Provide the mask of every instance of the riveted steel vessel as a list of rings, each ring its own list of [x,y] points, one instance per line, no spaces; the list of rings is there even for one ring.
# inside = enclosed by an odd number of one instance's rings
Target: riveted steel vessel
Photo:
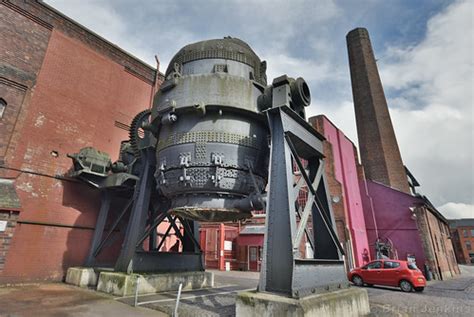
[[[155,176],[159,192],[171,201],[171,212],[190,219],[205,221],[223,221],[249,217],[252,209],[262,208],[259,197],[266,185],[268,170],[268,130],[264,117],[257,108],[257,98],[263,94],[266,83],[266,66],[246,43],[236,38],[226,38],[199,42],[185,46],[171,60],[165,75],[165,81],[155,96],[152,114],[152,120],[158,139],[156,147],[157,165]]]

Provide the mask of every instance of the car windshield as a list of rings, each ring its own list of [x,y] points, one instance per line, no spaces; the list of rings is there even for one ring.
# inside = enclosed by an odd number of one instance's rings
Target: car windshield
[[[411,262],[409,262],[407,266],[408,266],[408,268],[412,270],[416,270],[418,269],[415,263]]]

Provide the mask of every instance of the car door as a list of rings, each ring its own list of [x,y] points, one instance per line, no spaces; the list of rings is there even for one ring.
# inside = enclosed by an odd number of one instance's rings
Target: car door
[[[400,263],[396,261],[391,261],[385,260],[383,263],[383,268],[380,279],[383,284],[384,285],[393,286],[397,286],[398,284],[399,277],[400,273]]]
[[[372,284],[380,284],[380,278],[382,267],[382,261],[376,261],[369,263],[366,270],[363,270],[363,275],[362,277],[365,283]]]

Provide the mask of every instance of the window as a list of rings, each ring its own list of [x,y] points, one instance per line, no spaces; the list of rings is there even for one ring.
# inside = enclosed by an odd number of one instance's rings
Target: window
[[[397,268],[401,265],[400,264],[399,262],[385,261],[384,260],[384,264],[383,268],[386,269],[392,269]]]
[[[410,270],[416,270],[418,269],[415,263],[413,262],[409,262],[407,265]]]
[[[470,232],[471,232],[471,236],[474,237],[474,229],[471,229]]]
[[[7,105],[7,102],[2,98],[0,98],[0,119],[2,118]]]
[[[370,269],[378,269],[382,268],[382,263],[379,261],[375,261],[377,262],[373,262],[367,265],[367,268]]]
[[[468,250],[472,250],[471,242],[470,241],[466,241],[466,249]]]
[[[463,235],[465,238],[468,237],[468,230],[463,230]]]

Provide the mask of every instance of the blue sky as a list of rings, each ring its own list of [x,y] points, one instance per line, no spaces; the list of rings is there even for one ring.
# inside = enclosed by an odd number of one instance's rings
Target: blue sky
[[[171,57],[184,45],[201,40],[231,35],[247,41],[261,58],[267,60],[269,80],[284,73],[294,77],[301,76],[308,81],[312,94],[312,104],[307,112],[311,115],[325,114],[357,145],[345,36],[351,29],[361,26],[369,30],[389,105],[403,160],[422,185],[421,189],[447,217],[474,217],[474,198],[473,81],[473,2],[466,0],[447,1],[435,0],[379,0],[257,1],[235,0],[178,1],[72,0],[46,0],[46,2],[90,29],[150,64],[155,65],[154,54],[158,55],[161,63],[160,71],[164,72]]]

